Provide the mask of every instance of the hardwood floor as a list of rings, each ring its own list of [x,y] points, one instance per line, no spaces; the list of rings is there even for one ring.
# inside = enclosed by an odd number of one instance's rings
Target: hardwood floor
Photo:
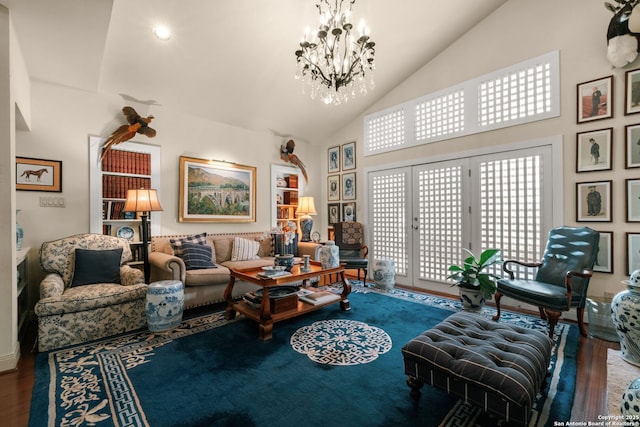
[[[577,360],[578,371],[575,397],[572,412],[571,421],[598,421],[598,415],[606,414],[607,350],[609,348],[620,349],[619,344],[605,341],[598,339],[580,337]],[[23,427],[28,425],[31,397],[34,381],[35,352],[33,350],[35,331],[30,329],[21,349],[21,357],[16,370],[0,374],[0,425],[8,427]],[[38,408],[38,410],[46,411],[46,408]]]

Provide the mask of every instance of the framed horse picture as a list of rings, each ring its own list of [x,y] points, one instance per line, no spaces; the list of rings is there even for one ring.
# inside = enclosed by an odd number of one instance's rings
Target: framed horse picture
[[[62,161],[20,157],[16,157],[16,190],[52,192],[62,192]]]

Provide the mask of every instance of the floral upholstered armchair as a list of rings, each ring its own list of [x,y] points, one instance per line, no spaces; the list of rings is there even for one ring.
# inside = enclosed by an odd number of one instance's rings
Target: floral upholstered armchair
[[[144,282],[143,273],[139,270],[125,264],[132,259],[129,243],[126,239],[98,234],[79,234],[57,240],[43,243],[40,252],[41,267],[47,274],[40,284],[40,298],[35,307],[35,313],[38,319],[38,351],[46,351],[141,328],[146,325],[145,307],[147,286]]]

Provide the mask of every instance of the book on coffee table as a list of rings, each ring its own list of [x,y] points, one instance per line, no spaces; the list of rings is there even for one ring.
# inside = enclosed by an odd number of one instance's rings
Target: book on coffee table
[[[341,298],[340,295],[334,293],[329,291],[312,291],[305,289],[300,289],[298,292],[298,298],[302,301],[310,304],[315,305],[326,303],[339,300]]]

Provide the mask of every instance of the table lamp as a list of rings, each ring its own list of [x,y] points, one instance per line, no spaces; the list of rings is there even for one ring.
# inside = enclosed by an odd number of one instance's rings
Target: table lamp
[[[157,191],[154,189],[138,189],[136,190],[127,190],[127,197],[123,212],[134,212],[139,213],[142,221],[142,249],[144,268],[144,281],[148,284],[150,280],[150,267],[148,257],[149,230],[147,220],[149,211],[162,211],[162,208],[157,197]]]
[[[300,225],[302,232],[302,236],[301,241],[306,242],[311,241],[310,236],[313,224],[313,220],[311,216],[317,214],[314,203],[313,197],[309,196],[299,197],[298,206],[296,212],[300,219]]]

